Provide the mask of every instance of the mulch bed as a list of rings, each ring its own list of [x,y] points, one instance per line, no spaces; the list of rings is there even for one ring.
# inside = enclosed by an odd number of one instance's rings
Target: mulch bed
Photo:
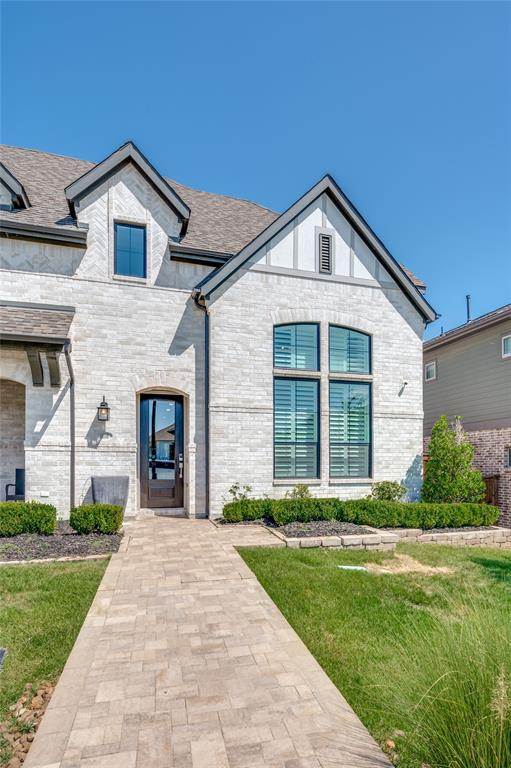
[[[0,561],[8,561],[50,559],[65,557],[71,557],[75,558],[113,553],[118,551],[122,538],[122,534],[107,535],[94,533],[90,534],[78,534],[65,522],[60,521],[54,534],[49,536],[38,534],[25,534],[9,537],[0,537]]]
[[[313,521],[304,523],[294,522],[277,528],[277,530],[288,538],[318,537],[325,536],[356,535],[362,535],[373,534],[374,531],[364,527],[351,523],[331,520],[329,521]]]

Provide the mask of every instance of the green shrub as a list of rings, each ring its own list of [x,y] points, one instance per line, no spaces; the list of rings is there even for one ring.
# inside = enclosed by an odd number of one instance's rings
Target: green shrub
[[[308,484],[299,483],[291,490],[286,491],[284,498],[291,499],[307,499],[312,498]]]
[[[123,516],[123,509],[121,506],[105,504],[89,504],[72,509],[70,515],[70,524],[72,528],[80,534],[96,533],[111,534],[118,532],[122,524]]]
[[[35,501],[16,501],[12,502],[0,502],[0,536],[12,536],[25,533],[38,533],[46,535],[50,535],[55,531],[57,517],[56,508],[51,505],[42,503]]]
[[[485,484],[480,471],[473,468],[474,448],[469,442],[461,424],[461,419],[457,418],[451,426],[446,416],[441,416],[433,427],[429,447],[429,460],[426,465],[424,480],[421,491],[421,499],[426,502],[482,502],[485,495]]]
[[[406,493],[406,487],[395,481],[380,481],[372,485],[372,491],[369,498],[381,501],[400,501]]]
[[[267,517],[269,512],[269,499],[257,500],[245,498],[225,504],[223,510],[223,516],[226,521],[230,523],[234,523],[244,521],[257,520]]]
[[[224,508],[224,518],[229,522],[237,522],[265,518],[280,526],[293,522],[304,522],[335,519],[378,528],[404,527],[409,528],[435,528],[492,525],[498,520],[499,510],[495,507],[484,504],[460,503],[455,504],[433,503],[412,503],[389,501],[378,501],[370,499],[344,500],[333,498],[286,498],[275,500],[269,499],[259,500],[247,499],[227,504]]]

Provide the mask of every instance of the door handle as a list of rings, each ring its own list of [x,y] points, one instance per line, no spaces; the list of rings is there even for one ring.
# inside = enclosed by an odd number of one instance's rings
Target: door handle
[[[183,464],[184,466],[183,458],[183,454],[179,452],[178,460],[179,474],[179,478],[182,479],[183,477]]]

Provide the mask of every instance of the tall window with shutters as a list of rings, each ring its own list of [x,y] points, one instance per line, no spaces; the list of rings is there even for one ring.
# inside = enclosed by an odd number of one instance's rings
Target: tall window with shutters
[[[357,377],[368,377],[371,373],[371,338],[368,334],[349,328],[330,325],[329,330],[329,366],[330,374],[346,374],[350,376],[349,380],[333,379],[329,383],[330,476],[334,478],[353,477],[370,477],[371,470],[371,381],[357,381]]]
[[[275,377],[274,382],[274,475],[275,479],[293,478],[310,479],[319,477],[319,380],[284,378]]]

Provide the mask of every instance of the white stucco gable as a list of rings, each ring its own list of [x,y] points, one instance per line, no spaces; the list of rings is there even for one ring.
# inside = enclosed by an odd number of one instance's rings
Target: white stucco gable
[[[436,317],[436,313],[400,265],[388,251],[331,177],[326,176],[239,252],[236,256],[196,286],[194,296],[198,302],[207,303],[221,287],[233,285],[241,274],[248,269],[320,278],[324,280],[359,283],[397,289],[403,292],[426,322],[432,322]],[[332,238],[331,269],[326,273],[319,273],[318,239],[322,232]]]

